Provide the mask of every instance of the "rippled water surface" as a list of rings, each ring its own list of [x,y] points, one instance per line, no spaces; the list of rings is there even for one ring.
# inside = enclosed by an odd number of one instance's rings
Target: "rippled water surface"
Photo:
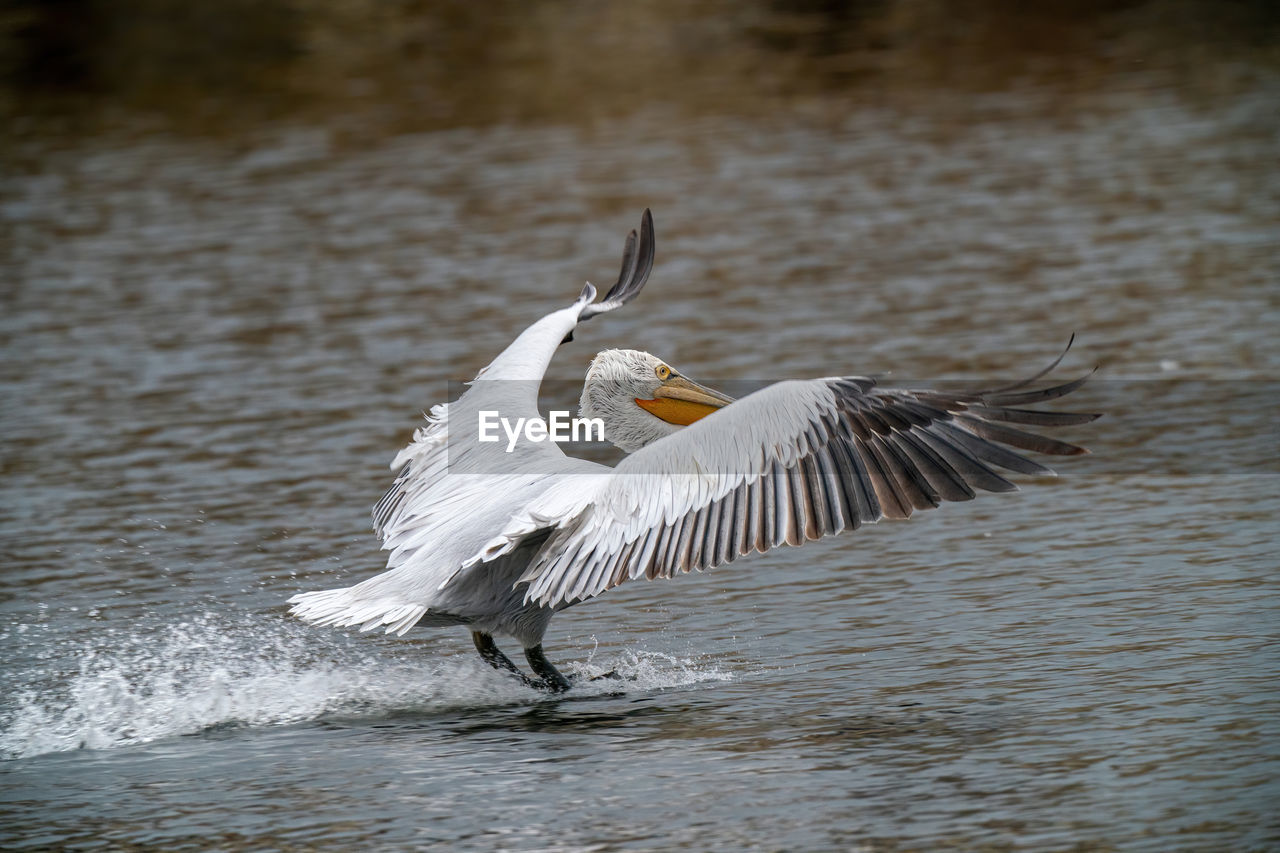
[[[0,423],[0,847],[444,849],[1274,849],[1280,846],[1280,623],[1277,610],[1277,301],[1280,270],[1279,87],[1264,63],[1205,99],[1187,81],[1128,69],[1081,88],[1035,77],[961,92],[923,86],[909,98],[823,85],[764,109],[672,106],[654,93],[606,120],[518,114],[353,135],[308,113],[226,135],[134,124],[14,136],[2,188]],[[416,631],[401,639],[296,625],[282,603],[295,592],[355,583],[383,565],[367,516],[421,413],[480,368],[528,323],[614,275],[622,237],[647,205],[658,223],[658,263],[646,291],[628,309],[581,326],[553,364],[546,405],[567,408],[590,356],[611,345],[650,349],[709,385],[851,372],[915,382],[1012,379],[1040,368],[1077,333],[1060,375],[1103,369],[1066,407],[1108,415],[1059,434],[1094,451],[1021,489],[673,581],[629,584],[556,617],[545,646],[570,673],[628,675],[549,699],[485,667],[462,629]]]

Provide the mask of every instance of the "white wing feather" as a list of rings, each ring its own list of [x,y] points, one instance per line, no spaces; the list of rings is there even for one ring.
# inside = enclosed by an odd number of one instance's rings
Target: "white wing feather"
[[[509,418],[538,417],[537,392],[544,371],[560,342],[576,325],[579,313],[596,295],[589,285],[574,305],[550,314],[533,324],[497,357],[457,401],[433,407],[426,426],[417,430],[411,443],[396,455],[391,468],[400,470],[393,485],[374,509],[374,528],[389,553],[386,571],[352,587],[297,594],[290,599],[293,615],[319,625],[360,626],[364,631],[383,626],[389,632],[404,633],[441,600],[441,591],[456,577],[466,559],[519,508],[543,488],[547,475],[582,469],[578,460],[569,460],[554,442],[522,442],[509,454],[502,443],[475,443],[472,432],[480,410],[494,410]]]

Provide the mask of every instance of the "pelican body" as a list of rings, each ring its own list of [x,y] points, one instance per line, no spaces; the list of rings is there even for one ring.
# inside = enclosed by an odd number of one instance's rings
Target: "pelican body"
[[[1053,426],[1088,422],[1099,415],[1019,408],[1069,394],[1088,378],[1037,389],[1028,387],[1059,363],[1015,386],[965,393],[883,388],[867,377],[839,377],[775,383],[737,401],[695,382],[646,351],[608,350],[597,354],[587,371],[579,414],[603,421],[606,438],[630,454],[614,468],[566,455],[555,442],[485,443],[474,434],[483,412],[538,419],[537,391],[550,360],[580,322],[624,306],[640,292],[652,269],[655,247],[652,218],[646,209],[639,232],[628,235],[619,279],[600,302],[589,282],[574,303],[534,322],[484,369],[457,400],[436,406],[392,464],[395,482],[373,511],[374,528],[389,553],[386,571],[351,587],[303,593],[291,597],[292,613],[307,622],[403,634],[415,626],[465,625],[485,661],[533,686],[559,693],[571,684],[547,659],[540,644],[553,614],[633,578],[663,578],[728,563],[742,556],[815,539],[988,492],[1012,491],[1017,487],[996,469],[1043,476],[1053,471],[1009,448],[1058,455],[1084,454],[1084,449],[1009,425]],[[527,676],[497,648],[494,634],[519,641],[536,678]]]

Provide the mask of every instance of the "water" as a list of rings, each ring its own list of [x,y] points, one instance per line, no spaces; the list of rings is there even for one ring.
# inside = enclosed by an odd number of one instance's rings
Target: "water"
[[[3,252],[0,485],[0,841],[8,850],[54,847],[481,849],[1273,849],[1280,846],[1280,653],[1277,649],[1277,293],[1280,192],[1275,70],[1243,60],[1210,99],[1170,71],[1109,69],[1094,86],[1033,77],[957,95],[931,79],[881,97],[841,78],[755,110],[736,99],[709,110],[697,91],[673,105],[651,95],[614,116],[577,118],[549,106],[354,132],[308,102],[283,119],[228,133],[157,129],[134,117],[75,133],[44,127],[14,135],[2,186]],[[627,682],[590,682],[554,699],[522,688],[484,666],[462,630],[416,631],[402,639],[299,626],[284,615],[291,593],[359,581],[382,565],[366,512],[390,480],[386,465],[451,382],[471,377],[527,323],[614,276],[621,237],[647,205],[656,213],[659,259],[648,289],[628,309],[583,325],[553,365],[546,406],[567,409],[590,355],[610,345],[648,348],[707,384],[852,372],[927,382],[1009,378],[1039,368],[1077,332],[1063,375],[1104,366],[1068,408],[1107,412],[1103,421],[1058,432],[1094,450],[1022,489],[669,582],[631,583],[557,617],[545,642],[552,661],[586,677],[616,668]]]

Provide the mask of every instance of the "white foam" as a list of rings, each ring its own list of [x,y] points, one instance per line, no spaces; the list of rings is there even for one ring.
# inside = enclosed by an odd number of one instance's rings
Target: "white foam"
[[[316,636],[275,621],[229,626],[213,614],[193,621],[118,638],[107,651],[84,650],[79,673],[71,677],[62,690],[28,690],[15,697],[0,719],[0,757],[12,758],[79,749],[107,749],[236,725],[258,726],[297,723],[329,716],[353,717],[380,716],[392,710],[427,710],[543,701],[547,696],[492,670],[470,654],[433,657],[422,648],[369,647],[356,641],[324,645]],[[601,658],[563,668],[581,678],[568,696],[680,687],[730,677],[711,666],[658,653],[629,651],[613,659]],[[623,680],[589,678],[614,670]]]

